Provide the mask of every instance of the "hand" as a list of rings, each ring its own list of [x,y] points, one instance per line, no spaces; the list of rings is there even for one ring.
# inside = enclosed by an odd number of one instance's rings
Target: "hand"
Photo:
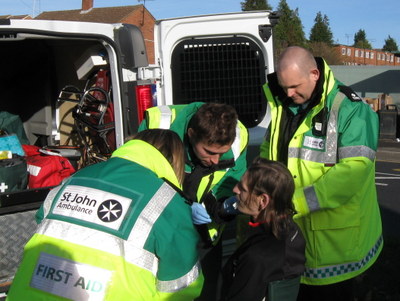
[[[192,212],[192,220],[195,225],[207,224],[211,222],[211,219],[205,208],[202,204],[195,202],[193,202],[192,206],[191,204]]]
[[[232,196],[224,201],[223,204],[223,210],[224,214],[231,215],[235,215],[240,213],[240,212],[237,208],[237,200],[236,196]]]

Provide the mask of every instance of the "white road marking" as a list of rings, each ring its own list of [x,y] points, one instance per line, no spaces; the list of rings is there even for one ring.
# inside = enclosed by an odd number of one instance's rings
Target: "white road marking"
[[[376,172],[376,175],[381,175],[375,177],[375,180],[400,180],[400,174],[386,173],[380,172]],[[384,183],[375,183],[376,185],[381,186],[387,186],[390,184]]]

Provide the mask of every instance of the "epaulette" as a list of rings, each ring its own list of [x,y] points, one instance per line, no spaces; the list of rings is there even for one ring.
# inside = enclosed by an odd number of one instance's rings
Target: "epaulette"
[[[353,91],[350,87],[342,85],[339,85],[338,87],[341,93],[342,92],[348,98],[353,102],[363,101],[361,97],[357,95],[357,93]]]

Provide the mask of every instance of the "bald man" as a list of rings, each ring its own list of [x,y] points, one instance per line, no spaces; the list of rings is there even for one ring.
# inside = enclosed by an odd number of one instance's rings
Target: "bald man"
[[[356,93],[335,78],[330,68],[322,58],[316,58],[306,49],[295,46],[284,50],[279,59],[276,72],[268,75],[268,83],[264,85],[264,90],[271,112],[271,121],[261,148],[261,157],[279,161],[285,164],[291,172],[295,182],[296,189],[293,201],[296,211],[295,220],[301,229],[306,239],[306,271],[302,277],[298,300],[354,300],[354,278],[366,271],[377,259],[383,246],[381,218],[375,189],[375,154],[377,149],[379,129],[378,116]]]

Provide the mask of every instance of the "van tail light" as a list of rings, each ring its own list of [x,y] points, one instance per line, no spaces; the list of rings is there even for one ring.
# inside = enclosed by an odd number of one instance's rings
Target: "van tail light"
[[[139,122],[139,125],[144,118],[145,110],[153,106],[153,104],[152,85],[138,85],[140,86],[136,86],[136,97],[138,109],[138,124]]]

